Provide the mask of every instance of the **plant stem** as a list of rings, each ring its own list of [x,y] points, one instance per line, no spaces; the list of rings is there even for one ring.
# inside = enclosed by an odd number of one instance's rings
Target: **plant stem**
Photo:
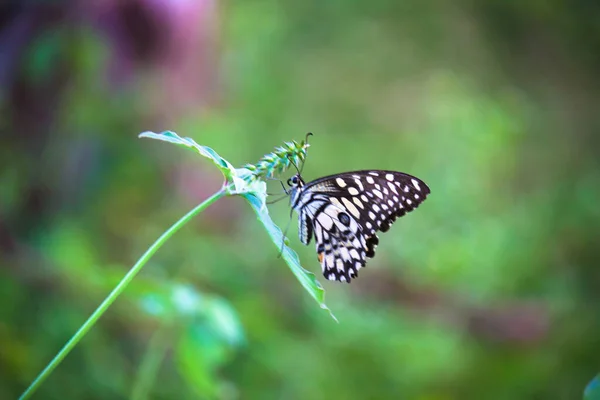
[[[108,308],[125,289],[128,285],[157,250],[175,233],[191,219],[210,205],[227,194],[225,185],[224,187],[190,211],[175,223],[158,238],[146,251],[112,291],[71,338],[25,391],[19,399],[24,400],[30,398],[33,394],[52,372],[94,325],[101,316],[106,312]]]

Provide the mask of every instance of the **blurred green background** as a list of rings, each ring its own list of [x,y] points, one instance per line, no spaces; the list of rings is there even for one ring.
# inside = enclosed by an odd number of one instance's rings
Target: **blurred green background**
[[[581,399],[585,386],[600,369],[600,139],[600,3],[590,0],[525,2],[490,0],[423,1],[419,0],[235,1],[158,2],[149,0],[57,1],[15,2],[0,6],[0,399],[16,398],[88,317],[143,252],[173,222],[220,187],[221,174],[203,158],[176,146],[136,138],[140,131],[170,129],[211,147],[236,166],[254,162],[283,142],[315,132],[303,176],[309,180],[331,173],[370,168],[393,169],[417,175],[430,185],[432,195],[418,210],[399,220],[381,239],[377,255],[351,286],[323,280],[312,244],[304,248],[297,239],[295,216],[289,236],[305,267],[317,274],[327,291],[326,302],[341,322],[337,325],[302,289],[243,199],[230,198],[217,202],[168,242],[86,337],[43,384],[34,399],[333,399]],[[283,228],[290,210],[284,200],[270,207],[272,216]]]

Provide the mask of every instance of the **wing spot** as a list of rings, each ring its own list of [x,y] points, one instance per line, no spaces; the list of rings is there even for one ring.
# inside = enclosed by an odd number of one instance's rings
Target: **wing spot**
[[[377,212],[381,209],[380,208],[377,204],[373,204],[373,207],[372,207],[375,212]]]
[[[333,222],[332,218],[328,215],[324,213],[320,213],[317,218],[318,223],[326,230],[330,230],[333,226]]]
[[[394,202],[398,202],[399,200],[400,199],[396,196],[393,196],[393,200]]]
[[[382,204],[383,211],[384,210],[388,210],[388,206],[384,203],[385,204]],[[390,206],[393,204],[390,199],[389,203],[390,201]]]
[[[393,200],[389,199],[391,200],[388,200],[388,204],[391,206],[393,206],[394,203]]]
[[[393,174],[386,174],[386,176],[385,176],[388,181],[393,181],[394,179],[394,178]]]
[[[411,205],[412,203],[413,202],[409,199],[406,200],[406,201],[408,205]]]
[[[371,220],[375,220],[376,219],[376,215],[372,212],[370,210],[369,214],[369,218],[370,216]]]
[[[343,188],[347,186],[346,182],[341,178],[336,178],[336,183],[337,183],[339,187]]]
[[[356,205],[362,209],[364,209],[364,205],[363,204],[358,198],[359,197],[355,197],[354,196],[353,201]]]
[[[343,272],[344,270],[344,261],[343,263],[342,259],[338,258],[337,260],[336,258],[336,267],[339,272]]]
[[[356,218],[358,218],[360,217],[360,213],[358,209],[356,207],[351,201],[344,197],[342,200],[346,209]]]
[[[368,176],[367,175],[366,179],[369,184],[373,184],[374,183],[374,179],[372,177]]]
[[[334,273],[330,273],[327,278],[329,280],[335,280],[335,275]]]
[[[383,199],[383,195],[380,190],[374,189],[373,192],[375,195],[381,199]]]
[[[336,198],[331,196],[330,201],[333,205],[338,206],[338,208],[343,208],[343,206],[341,202]]]
[[[376,189],[381,190],[381,186],[378,184],[376,184],[374,185]]]
[[[415,179],[411,179],[411,181],[414,187],[419,191],[421,190],[419,184],[419,182]]]
[[[372,228],[372,224],[370,222],[366,222],[366,224],[365,224],[368,229],[371,229]]]
[[[346,226],[349,226],[351,221],[350,222],[350,217],[345,213],[344,212],[341,212],[338,214],[338,218],[341,223]]]
[[[387,195],[389,194],[389,190],[385,187],[383,188],[383,192],[386,196]]]
[[[397,190],[396,189],[396,188],[392,182],[388,182],[388,185],[391,190],[396,194],[398,194]]]
[[[410,190],[408,185],[406,185],[404,189],[404,193],[405,191],[406,193],[410,191],[408,190]]]
[[[356,188],[352,187],[351,186],[348,190],[348,193],[351,195],[355,196],[359,194],[359,192]]]
[[[417,194],[415,194],[414,197],[417,201],[419,199],[419,195]]]
[[[366,195],[362,194],[364,195],[361,195],[361,200],[365,202],[368,202],[369,201]]]
[[[355,175],[354,174],[356,184],[361,192],[362,191],[364,190],[364,188],[361,181],[359,176]]]
[[[317,258],[320,264],[321,263],[323,262],[324,255],[323,252],[319,253],[318,252]]]
[[[374,171],[370,171],[369,174],[373,176],[379,176],[378,172]]]

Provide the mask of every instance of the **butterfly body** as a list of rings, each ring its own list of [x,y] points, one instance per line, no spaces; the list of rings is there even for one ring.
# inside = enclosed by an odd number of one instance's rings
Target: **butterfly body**
[[[299,173],[288,180],[291,206],[298,213],[299,223],[299,238],[303,244],[308,245],[314,236],[318,259],[321,264],[324,276],[329,280],[348,282],[357,277],[358,270],[366,265],[366,259],[374,257],[376,247],[379,241],[377,231],[386,232],[397,218],[414,209],[423,201],[430,192],[428,186],[421,180],[413,176],[395,171],[375,170],[362,170],[327,176],[305,183]]]

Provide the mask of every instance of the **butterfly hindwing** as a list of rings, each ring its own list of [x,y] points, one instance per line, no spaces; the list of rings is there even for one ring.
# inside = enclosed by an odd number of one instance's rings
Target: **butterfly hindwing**
[[[328,279],[349,282],[356,277],[359,269],[365,266],[367,258],[372,258],[379,240],[375,232],[386,232],[397,218],[414,209],[423,201],[430,192],[426,184],[414,176],[394,171],[369,170],[343,173],[321,178],[305,184],[298,176],[297,186],[292,189],[292,207],[299,212],[299,233],[301,242],[308,245],[313,235],[315,238],[318,258],[322,266],[324,276]]]

